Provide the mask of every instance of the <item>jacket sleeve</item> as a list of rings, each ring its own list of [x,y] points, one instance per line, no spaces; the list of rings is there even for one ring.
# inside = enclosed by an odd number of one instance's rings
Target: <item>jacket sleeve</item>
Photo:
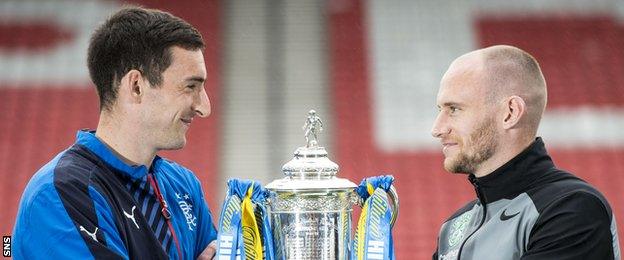
[[[613,237],[611,231],[611,217],[601,200],[594,195],[584,192],[575,192],[559,199],[546,207],[543,211],[533,227],[529,239],[526,252],[521,259],[527,260],[532,259],[614,259]]]
[[[77,185],[68,184],[57,187],[50,185],[37,192],[20,210],[16,221],[15,234],[16,250],[14,259],[37,259],[41,258],[62,259],[128,259],[126,251],[115,226],[106,202],[93,188],[82,189]]]
[[[196,183],[196,192],[195,196],[197,203],[196,208],[197,206],[198,233],[198,235],[195,247],[195,251],[196,253],[194,257],[197,258],[210,243],[216,240],[217,236],[217,231],[214,226],[213,221],[212,215],[208,206],[205,200],[203,191],[200,183],[198,179],[195,183]]]

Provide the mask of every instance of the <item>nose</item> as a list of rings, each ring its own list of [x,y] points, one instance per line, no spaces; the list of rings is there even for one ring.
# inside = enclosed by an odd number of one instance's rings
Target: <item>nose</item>
[[[205,90],[206,89],[202,87],[201,91],[199,92],[197,97],[195,99],[193,107],[194,110],[196,115],[201,117],[204,118],[209,116],[211,112],[211,106],[210,101]]]
[[[441,138],[446,134],[450,133],[450,129],[448,126],[447,118],[444,114],[444,112],[439,112],[435,120],[431,130],[431,135],[435,138]]]

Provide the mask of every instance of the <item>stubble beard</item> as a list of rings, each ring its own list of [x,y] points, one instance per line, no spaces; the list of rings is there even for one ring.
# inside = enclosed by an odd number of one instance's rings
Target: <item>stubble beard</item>
[[[494,120],[487,120],[477,129],[470,135],[468,144],[472,144],[472,149],[464,146],[459,152],[454,160],[445,160],[444,167],[448,172],[455,173],[459,173],[474,174],[480,165],[480,164],[489,159],[494,155],[497,149],[498,136],[494,128]],[[473,151],[472,153],[467,153],[464,149],[468,150],[469,149]]]
[[[181,149],[185,146],[186,142],[186,132],[182,130],[179,130],[184,132],[179,135],[179,133],[176,133],[176,135],[172,136],[170,140],[169,141],[168,145],[166,148],[166,150],[176,150]]]
[[[161,134],[155,138],[160,139],[159,144],[156,150],[178,150],[184,147],[186,143],[186,136],[187,132],[182,129],[177,128],[171,128],[159,133]]]

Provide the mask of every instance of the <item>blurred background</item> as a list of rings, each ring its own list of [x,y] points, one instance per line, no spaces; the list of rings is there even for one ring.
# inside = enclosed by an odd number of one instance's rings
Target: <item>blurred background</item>
[[[388,173],[394,174],[401,201],[401,214],[393,232],[398,259],[429,259],[434,250],[439,226],[453,211],[476,196],[464,175],[450,175],[443,170],[440,145],[429,134],[436,113],[435,98],[440,78],[452,60],[463,53],[482,47],[498,44],[516,45],[534,55],[540,62],[548,84],[549,96],[548,107],[539,132],[557,165],[580,176],[600,189],[608,198],[620,224],[620,239],[624,222],[624,107],[624,0],[497,1],[411,0],[368,1],[346,0],[235,0],[219,1],[197,0],[175,1],[141,0],[127,2],[100,0],[1,0],[0,8],[0,234],[10,235],[23,188],[35,171],[61,151],[72,144],[77,130],[96,127],[98,116],[97,96],[86,69],[86,49],[91,32],[113,12],[128,3],[166,10],[188,21],[201,31],[207,44],[205,55],[208,72],[207,90],[213,106],[211,118],[195,121],[189,133],[187,147],[162,154],[194,170],[201,180],[213,215],[218,216],[226,182],[231,177],[256,179],[265,184],[282,176],[281,167],[304,142],[302,127],[308,110],[315,109],[325,123],[320,143],[328,148],[331,158],[341,166],[340,175],[358,183],[363,177]]]

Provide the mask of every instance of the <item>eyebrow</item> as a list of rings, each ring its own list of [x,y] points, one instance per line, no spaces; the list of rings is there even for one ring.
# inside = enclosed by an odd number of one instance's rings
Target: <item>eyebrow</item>
[[[194,81],[199,83],[203,83],[205,82],[205,78],[204,78],[200,76],[194,76],[190,77],[184,80],[188,82],[189,81]]]
[[[436,107],[443,107],[458,106],[463,106],[463,104],[455,102],[446,102],[441,105],[443,106],[439,106],[439,105]]]

